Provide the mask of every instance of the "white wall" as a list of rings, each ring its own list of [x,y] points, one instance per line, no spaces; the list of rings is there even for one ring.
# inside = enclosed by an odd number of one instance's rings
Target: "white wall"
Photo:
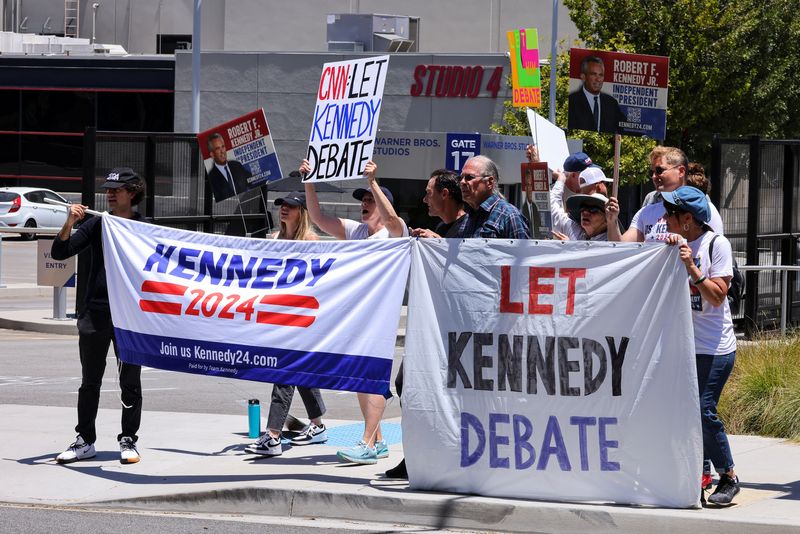
[[[420,17],[419,51],[431,53],[483,53],[504,52],[507,48],[505,31],[521,27],[535,27],[539,29],[541,51],[550,51],[552,0],[392,0],[202,0],[203,27],[202,50],[240,51],[327,51],[326,34],[328,13],[377,13],[416,16]],[[98,2],[96,33],[97,42],[121,45],[132,53],[156,53],[156,34],[192,34],[194,0],[80,0],[80,37],[91,38],[91,3]],[[39,33],[46,18],[50,17],[53,31],[63,31],[64,17],[63,1],[55,0],[22,0],[21,14],[28,17],[28,32]],[[568,47],[577,36],[577,31],[563,5],[559,4],[559,34]]]

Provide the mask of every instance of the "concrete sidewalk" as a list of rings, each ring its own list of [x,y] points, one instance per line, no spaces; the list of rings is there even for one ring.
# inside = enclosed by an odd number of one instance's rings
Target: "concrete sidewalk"
[[[98,457],[66,466],[53,462],[71,438],[76,409],[0,404],[0,472],[4,473],[0,493],[1,502],[91,508],[116,508],[203,513],[225,513],[328,518],[410,524],[434,528],[461,528],[510,532],[660,532],[720,530],[745,533],[800,532],[800,446],[775,439],[732,436],[732,446],[744,487],[734,506],[723,509],[680,510],[604,505],[538,502],[408,490],[407,482],[385,479],[382,474],[402,457],[402,445],[391,445],[389,458],[370,466],[344,465],[335,457],[336,447],[322,444],[288,448],[280,457],[264,458],[245,453],[247,416],[145,411],[139,443],[141,463],[121,466],[115,437],[119,419],[119,410],[99,410]],[[353,422],[326,420],[331,431]]]

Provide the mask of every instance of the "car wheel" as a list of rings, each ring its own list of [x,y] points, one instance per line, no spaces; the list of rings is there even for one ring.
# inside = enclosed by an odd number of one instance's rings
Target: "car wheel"
[[[37,236],[33,233],[22,233],[21,236],[23,240],[30,241],[34,240]],[[37,226],[35,219],[30,219],[25,222],[24,228],[36,228]]]

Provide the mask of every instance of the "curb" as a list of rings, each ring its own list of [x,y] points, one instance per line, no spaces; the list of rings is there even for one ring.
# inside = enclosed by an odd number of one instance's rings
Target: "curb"
[[[626,532],[673,533],[677,531],[712,531],[722,527],[726,532],[747,534],[796,532],[797,526],[777,523],[731,521],[721,516],[699,515],[702,511],[643,508],[626,508],[604,505],[584,505],[513,500],[428,492],[409,492],[405,484],[387,485],[352,493],[317,490],[302,490],[259,488],[245,488],[96,502],[91,504],[103,508],[177,512],[239,514],[307,518],[331,518],[355,521],[403,524],[440,529],[462,529],[525,533],[536,532],[572,532],[579,533]],[[372,495],[375,491],[390,492],[399,496]]]
[[[77,335],[78,331],[75,318],[63,321],[55,320],[50,320],[50,322],[33,321],[14,319],[8,317],[0,316],[0,329],[20,330],[25,331],[51,334],[68,335]]]

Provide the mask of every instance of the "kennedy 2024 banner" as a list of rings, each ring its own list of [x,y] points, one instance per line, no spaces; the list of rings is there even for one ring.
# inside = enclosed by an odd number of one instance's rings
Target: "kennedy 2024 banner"
[[[388,393],[397,329],[410,260],[410,240],[381,240],[312,242],[239,238],[172,229],[105,215],[103,222],[103,246],[111,310],[121,359],[125,362],[168,370],[310,387],[379,393]]]
[[[324,64],[317,92],[317,102],[314,111],[307,156],[312,171],[303,178],[304,182],[352,180],[362,178],[365,165],[372,158],[389,59],[389,55]]]
[[[630,503],[677,507],[698,506],[702,448],[692,322],[686,278],[676,247],[631,244],[481,240],[425,240],[414,241],[404,363],[403,442],[411,488],[515,498]]]

